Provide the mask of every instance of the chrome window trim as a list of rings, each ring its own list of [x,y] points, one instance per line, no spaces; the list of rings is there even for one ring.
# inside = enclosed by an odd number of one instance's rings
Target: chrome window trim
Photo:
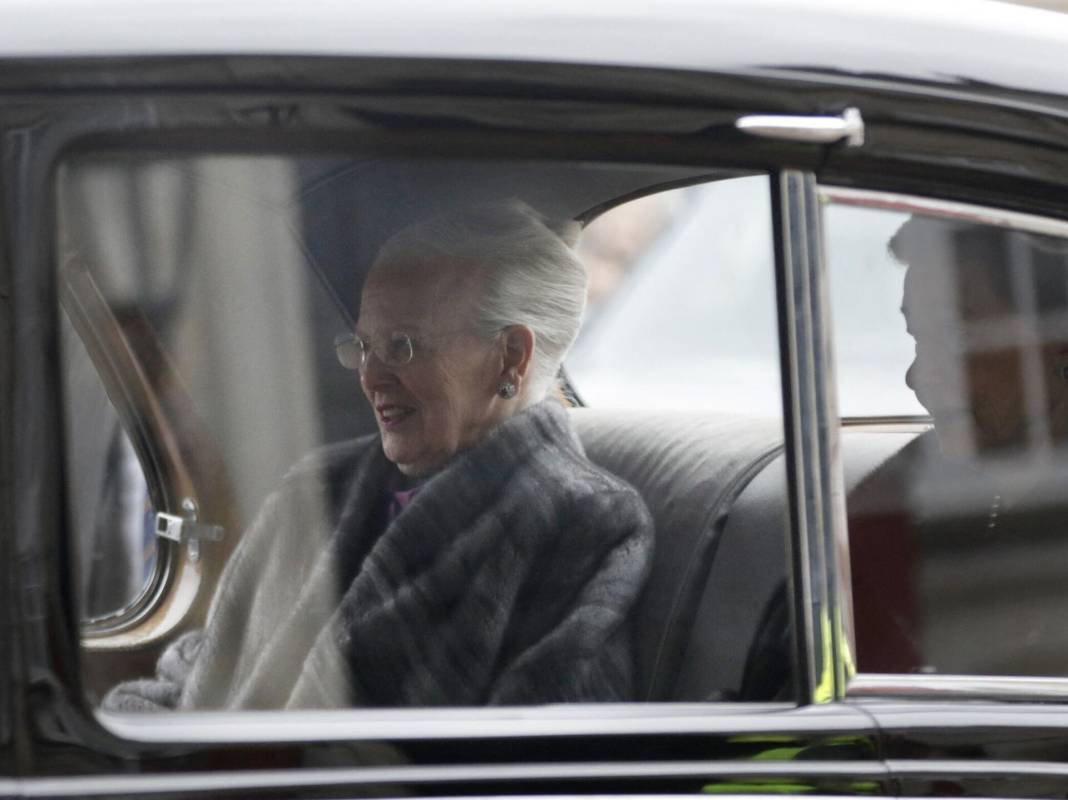
[[[897,427],[914,429],[918,432],[931,428],[933,424],[930,415],[881,415],[879,416],[846,416],[840,418],[840,424],[844,427]]]
[[[1011,676],[978,676],[931,674],[886,674],[862,673],[853,678],[847,689],[846,696],[851,699],[885,698],[959,699],[990,699],[1014,701],[1031,701],[1068,700],[1068,678]]]
[[[248,771],[216,772],[203,775],[182,774],[179,780],[167,774],[93,777],[30,778],[0,783],[0,791],[10,784],[13,796],[30,798],[59,796],[98,797],[141,796],[148,793],[161,792],[167,794],[203,791],[231,793],[235,791],[266,790],[274,797],[279,789],[329,788],[347,785],[359,786],[368,783],[355,778],[356,770],[319,768],[295,771]],[[710,795],[699,793],[664,794],[625,794],[601,790],[593,793],[575,794],[569,793],[555,794],[425,795],[423,800],[570,800],[616,799],[624,796],[629,800],[664,800],[707,799]],[[715,793],[715,797],[727,800],[782,800],[783,793]],[[842,795],[807,794],[803,797],[813,800],[841,800]],[[398,774],[391,778],[394,784],[411,780],[410,773],[397,770]],[[821,774],[816,770],[792,770],[791,775],[802,773]],[[472,782],[470,766],[462,779],[466,783]],[[387,792],[379,795],[386,798],[401,796]],[[376,782],[388,782],[387,777],[382,775]]]
[[[906,213],[915,213],[988,225],[1020,231],[1068,238],[1068,221],[1020,212],[1004,210],[968,203],[907,195],[890,192],[821,185],[817,189],[822,204],[834,203],[840,205]]]
[[[852,663],[851,605],[842,605],[840,598],[849,598],[847,569],[843,575],[836,555],[846,538],[843,480],[839,459],[839,420],[833,366],[833,346],[821,229],[821,212],[815,179],[811,173],[787,169],[772,179],[776,219],[777,261],[784,412],[792,518],[790,548],[794,626],[798,652],[797,687],[800,702],[824,703],[843,698]]]
[[[723,702],[675,704],[580,704],[533,707],[481,707],[438,709],[425,708],[174,712],[163,714],[96,712],[96,719],[108,732],[127,741],[154,744],[182,744],[273,743],[283,741],[313,741],[452,740],[527,737],[569,737],[587,735],[705,734],[734,736],[772,732],[781,735],[824,729],[861,734],[870,734],[870,719],[855,708],[841,703],[799,706],[789,703],[745,703]]]
[[[976,776],[987,778],[1021,776],[1051,776],[1068,777],[1068,765],[1060,762],[1023,760],[1017,761],[1003,760],[972,760],[939,758],[936,763],[919,759],[891,759],[884,762],[895,776],[905,777],[929,775],[934,772],[941,774]]]

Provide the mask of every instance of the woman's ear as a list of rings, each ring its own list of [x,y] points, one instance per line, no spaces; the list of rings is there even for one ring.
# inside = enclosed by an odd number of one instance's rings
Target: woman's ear
[[[532,362],[535,344],[535,333],[526,325],[513,325],[504,329],[502,341],[503,345],[502,372],[500,378],[510,380],[516,383],[518,388],[528,371]]]

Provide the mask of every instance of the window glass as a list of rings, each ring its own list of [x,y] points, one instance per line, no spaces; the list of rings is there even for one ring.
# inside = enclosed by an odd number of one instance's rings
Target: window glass
[[[1068,228],[1055,222],[952,205],[832,192],[824,222],[834,295],[840,383],[846,407],[860,407],[865,379],[886,387],[867,407],[868,425],[846,427],[843,433],[858,668],[862,672],[1065,676],[1068,640],[1062,623],[1068,602],[1061,571],[1068,549],[1062,533],[1068,514],[1063,490],[1068,458]],[[925,417],[910,425],[888,417],[914,414],[918,405]]]
[[[76,336],[65,312],[61,315],[66,409],[66,448],[68,463],[67,499],[77,555],[78,593],[83,619],[102,620],[132,607],[151,584],[156,569],[157,553],[152,507],[147,484],[138,457],[80,337]]]
[[[84,640],[86,691],[107,711],[516,704],[610,701],[780,700],[792,698],[790,633],[786,603],[785,506],[768,179],[665,166],[294,156],[109,154],[71,159],[58,171],[58,273],[70,329],[64,363],[97,374],[95,395],[68,380],[70,465],[92,458],[119,476],[143,472],[131,496],[130,528],[168,538],[157,594],[123,629]],[[560,364],[578,334],[570,382],[589,407],[570,408],[556,382]],[[143,587],[145,570],[114,544],[99,557]],[[79,497],[100,495],[71,486],[70,535],[87,542]],[[650,197],[612,208],[584,231],[575,218],[637,194]],[[111,416],[112,435],[92,415],[101,403]]]
[[[913,356],[913,340],[906,334],[904,318],[900,310],[905,269],[893,257],[887,247],[891,237],[907,218],[907,214],[887,210],[878,212],[846,205],[830,205],[825,208],[825,226],[830,240],[826,252],[831,281],[831,300],[837,334],[835,338],[839,412],[845,418],[856,418],[921,415],[927,413],[902,378]]]
[[[567,364],[588,403],[621,407],[698,409],[777,417],[781,414],[771,221],[767,176],[747,176],[691,186],[658,194],[617,207],[594,221],[584,235],[581,252],[591,271],[591,298],[587,322]]]

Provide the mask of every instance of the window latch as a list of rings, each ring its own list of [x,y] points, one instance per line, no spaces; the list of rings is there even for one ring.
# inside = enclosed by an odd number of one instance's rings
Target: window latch
[[[840,116],[772,115],[750,115],[737,119],[735,125],[737,129],[754,136],[796,142],[826,144],[838,142],[844,140],[847,146],[853,147],[863,145],[865,136],[865,126],[859,108],[846,108]]]
[[[193,540],[202,540],[217,541],[222,539],[224,531],[223,527],[219,525],[197,522],[197,504],[190,498],[186,498],[182,504],[183,516],[161,512],[157,512],[155,516],[155,527],[157,536],[180,543]]]

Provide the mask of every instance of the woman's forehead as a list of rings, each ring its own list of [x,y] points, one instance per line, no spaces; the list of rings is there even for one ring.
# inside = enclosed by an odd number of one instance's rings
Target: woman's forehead
[[[441,323],[447,323],[458,317],[467,316],[473,299],[475,284],[453,266],[445,265],[435,268],[416,268],[386,265],[372,270],[363,289],[357,327],[368,332],[376,332],[388,328],[416,332],[440,327]]]

